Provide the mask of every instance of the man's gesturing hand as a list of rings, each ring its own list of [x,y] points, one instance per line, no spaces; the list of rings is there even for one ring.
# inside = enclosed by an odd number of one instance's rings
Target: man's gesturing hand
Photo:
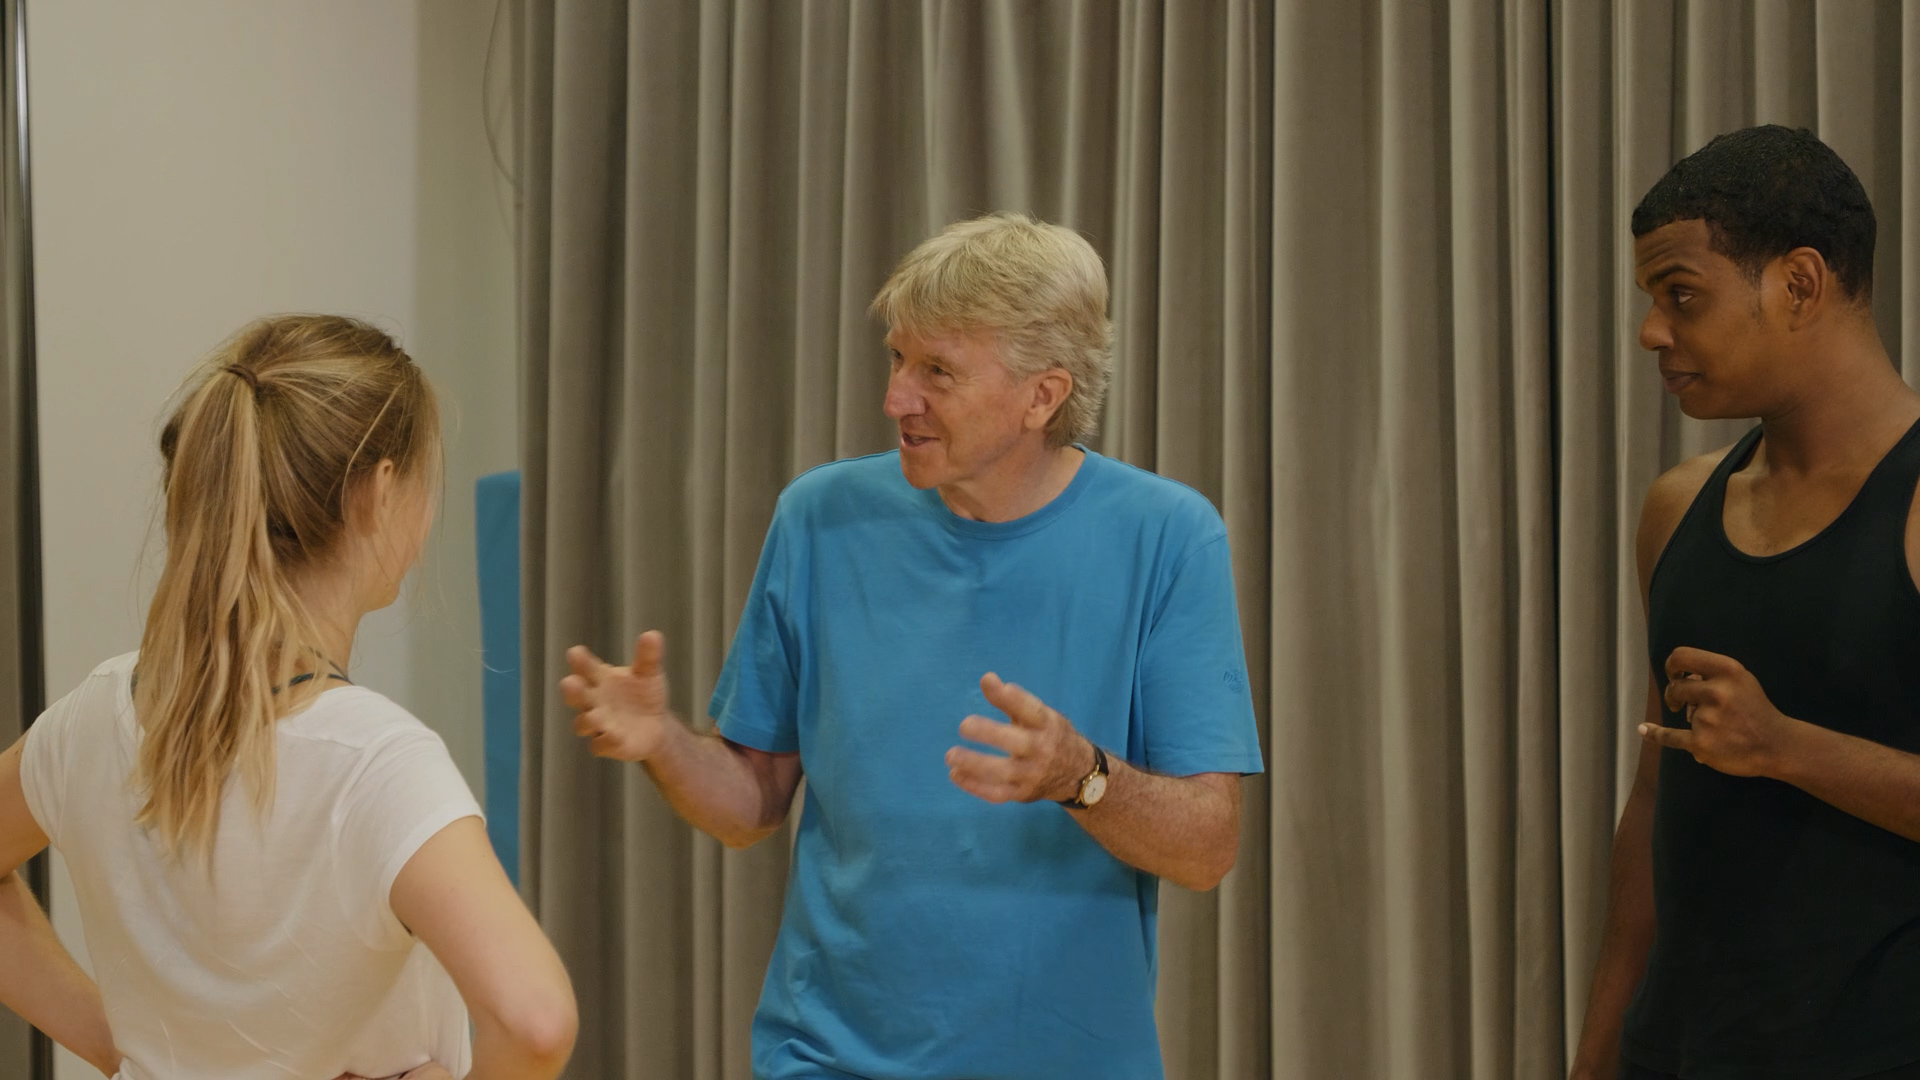
[[[1656,724],[1642,724],[1638,731],[1646,741],[1687,752],[1699,762],[1724,773],[1740,776],[1768,776],[1776,768],[1781,740],[1795,722],[1775,708],[1754,676],[1733,658],[1692,648],[1676,649],[1664,665],[1669,680],[1663,698],[1668,709],[1686,714],[1691,728],[1671,728]]]
[[[668,685],[662,669],[664,638],[658,631],[647,631],[636,640],[631,667],[617,667],[606,664],[582,645],[568,649],[567,660],[572,673],[559,682],[564,701],[578,712],[573,726],[576,735],[589,739],[593,755],[627,761],[643,761],[656,753],[669,733],[667,725],[680,723],[668,709]]]
[[[1080,781],[1095,768],[1093,745],[1077,733],[1066,718],[1020,686],[1004,682],[990,672],[979,681],[987,701],[1005,713],[1013,722],[1003,723],[977,715],[967,716],[958,727],[961,738],[1005,751],[1005,757],[955,746],[945,754],[952,782],[962,789],[989,802],[1064,800],[1078,796]]]

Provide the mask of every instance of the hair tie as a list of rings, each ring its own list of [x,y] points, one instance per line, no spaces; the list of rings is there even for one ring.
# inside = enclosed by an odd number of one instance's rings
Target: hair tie
[[[261,389],[261,384],[256,373],[246,367],[236,364],[231,364],[222,369],[242,378],[251,388],[257,399]]]

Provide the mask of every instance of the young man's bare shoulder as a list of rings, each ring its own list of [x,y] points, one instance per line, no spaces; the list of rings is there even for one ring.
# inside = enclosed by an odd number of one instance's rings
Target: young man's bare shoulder
[[[1653,564],[1718,465],[1732,448],[1724,448],[1689,459],[1664,472],[1651,485],[1643,502],[1636,547],[1643,579],[1650,574]]]

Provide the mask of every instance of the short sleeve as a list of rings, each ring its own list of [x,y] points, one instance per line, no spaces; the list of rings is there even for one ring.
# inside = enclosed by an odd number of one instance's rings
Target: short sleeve
[[[369,745],[357,771],[344,790],[334,816],[336,881],[349,918],[371,948],[400,948],[412,939],[391,909],[391,888],[400,871],[427,841],[451,823],[466,817],[483,817],[481,810],[438,735],[414,721],[412,728]]]
[[[1146,767],[1175,777],[1210,772],[1249,774],[1262,772],[1258,733],[1248,682],[1226,538],[1222,534],[1192,550],[1176,568],[1152,621],[1140,661],[1141,718]]]
[[[710,701],[709,712],[722,736],[735,743],[769,753],[789,753],[798,751],[798,719],[797,712],[799,657],[798,635],[786,614],[794,594],[792,516],[783,499],[771,523],[744,609]]]
[[[28,729],[23,738],[20,761],[22,792],[29,813],[55,849],[64,847],[60,811],[65,801],[67,763],[72,747],[73,703],[80,690],[76,690],[49,707]]]

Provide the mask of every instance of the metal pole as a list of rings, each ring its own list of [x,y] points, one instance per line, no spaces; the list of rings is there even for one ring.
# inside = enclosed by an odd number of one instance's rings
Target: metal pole
[[[15,465],[16,574],[18,605],[19,712],[22,728],[32,723],[45,706],[37,416],[36,345],[33,262],[26,14],[27,0],[4,0],[4,56],[11,69],[3,93],[12,97],[11,123],[13,139],[4,149],[7,211],[14,216],[4,252],[8,325],[12,333],[6,345],[12,352],[13,446]],[[31,1080],[53,1080],[55,1047],[37,1028],[31,1034],[30,1069]],[[27,868],[28,884],[44,905],[49,900],[50,872],[46,853],[34,858]]]

